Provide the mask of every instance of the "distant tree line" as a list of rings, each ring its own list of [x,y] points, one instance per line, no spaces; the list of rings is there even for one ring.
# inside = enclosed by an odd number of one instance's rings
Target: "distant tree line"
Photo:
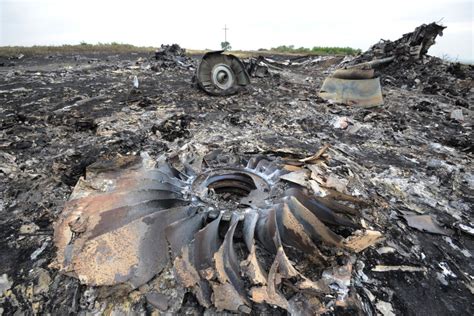
[[[326,47],[316,46],[312,48],[301,47],[297,48],[293,45],[283,45],[276,47],[270,49],[273,51],[284,53],[299,53],[318,54],[325,55],[323,54],[332,55],[338,54],[347,55],[355,55],[360,53],[361,51],[360,49],[356,49],[349,47]]]

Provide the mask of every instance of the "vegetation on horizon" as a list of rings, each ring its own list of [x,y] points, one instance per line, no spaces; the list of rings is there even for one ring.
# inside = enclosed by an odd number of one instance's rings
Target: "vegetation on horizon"
[[[0,47],[0,56],[5,57],[17,56],[21,54],[26,55],[43,55],[63,53],[107,52],[113,53],[136,52],[149,52],[154,50],[154,47],[140,47],[129,44],[119,43],[115,42],[109,43],[101,43],[93,44],[82,42],[79,44],[67,44],[56,46],[34,45],[36,46],[6,46]]]
[[[269,50],[281,53],[292,53],[307,54],[330,55],[356,55],[362,52],[360,49],[356,49],[349,47],[326,47],[316,46],[312,48],[301,47],[297,48],[293,45],[283,45],[276,47],[272,48]]]
[[[79,44],[69,44],[54,46],[37,45],[33,46],[6,46],[0,47],[0,57],[15,57],[21,54],[26,56],[37,55],[69,54],[102,52],[103,53],[130,53],[134,52],[141,53],[153,52],[157,47],[144,47],[121,43],[114,42],[110,43],[101,43],[93,44],[82,42]],[[306,47],[295,48],[293,44],[288,46],[284,45],[269,49],[260,49],[257,51],[250,51],[232,50],[229,42],[222,42],[220,47],[242,58],[253,56],[278,54],[289,55],[354,55],[360,53],[361,50],[348,47],[321,47],[305,48]],[[203,54],[210,50],[201,50],[185,49],[189,55],[198,54]]]

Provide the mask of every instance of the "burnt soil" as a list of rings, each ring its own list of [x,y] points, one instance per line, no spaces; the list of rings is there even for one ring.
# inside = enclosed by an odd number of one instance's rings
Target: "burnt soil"
[[[5,315],[31,313],[73,314],[96,310],[100,304],[106,304],[110,310],[150,312],[154,309],[142,298],[130,307],[118,299],[96,298],[91,289],[49,267],[55,255],[53,240],[53,224],[85,168],[96,160],[145,151],[156,157],[187,144],[196,144],[246,155],[257,154],[302,158],[314,154],[323,144],[330,144],[328,167],[339,177],[349,180],[348,191],[367,201],[369,205],[362,210],[364,219],[370,226],[384,234],[385,240],[358,255],[358,269],[352,288],[376,310],[377,302],[389,302],[398,315],[470,315],[474,313],[473,287],[474,269],[474,237],[459,228],[459,224],[473,226],[472,67],[458,75],[456,66],[451,67],[452,73],[441,73],[428,69],[415,80],[404,83],[402,77],[382,79],[385,105],[371,109],[350,107],[322,100],[317,95],[321,83],[333,67],[341,61],[341,57],[328,58],[302,66],[288,66],[266,78],[252,78],[252,84],[237,95],[226,97],[211,97],[192,85],[194,69],[170,65],[154,67],[149,54],[126,54],[110,55],[92,53],[85,55],[28,56],[18,60],[0,59],[0,136],[0,276],[6,275],[8,286],[0,298],[1,310]],[[403,211],[430,214],[443,226],[452,230],[451,237],[436,235],[410,228],[401,216]],[[403,265],[427,268],[424,272],[372,272],[376,265],[398,266]],[[191,299],[185,302],[183,312],[202,312]],[[333,123],[343,117],[350,126],[342,130]],[[452,110],[461,110],[464,115],[463,121],[451,117]],[[139,89],[132,88],[133,76],[139,79]],[[348,311],[336,309],[330,313],[343,314]],[[442,89],[445,81],[449,80],[449,89]],[[391,249],[387,254],[379,249]]]

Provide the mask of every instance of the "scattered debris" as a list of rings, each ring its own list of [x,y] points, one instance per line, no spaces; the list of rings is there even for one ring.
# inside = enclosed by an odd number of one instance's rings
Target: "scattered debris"
[[[448,230],[444,229],[437,224],[430,215],[403,215],[409,226],[418,230],[436,234],[448,235],[452,233]]]
[[[261,56],[256,57],[258,58],[250,58],[250,59],[243,62],[246,66],[246,70],[248,74],[252,77],[256,77],[261,78],[267,77],[270,75],[269,68],[270,67],[265,61],[265,57]]]
[[[474,315],[470,301],[473,293],[472,240],[472,189],[474,182],[472,160],[472,82],[473,66],[451,62],[427,55],[419,59],[391,55],[354,63],[368,62],[383,86],[384,106],[372,109],[346,106],[321,99],[315,93],[328,74],[356,69],[340,63],[354,58],[339,56],[267,56],[263,61],[271,75],[262,78],[256,75],[242,93],[223,98],[216,98],[189,87],[201,56],[186,57],[187,68],[172,58],[168,61],[151,59],[149,53],[92,54],[82,52],[44,57],[29,55],[9,66],[10,60],[0,58],[0,103],[0,270],[10,287],[0,299],[0,310],[5,314],[50,314],[54,315],[171,313],[180,314],[216,314],[218,306],[255,313],[276,315],[297,314],[310,310],[314,314],[381,314],[376,304],[382,301],[390,304],[394,314]],[[218,234],[220,244],[208,270],[186,264],[196,255],[169,248],[171,258],[176,255],[182,261],[168,261],[161,273],[133,291],[121,286],[104,287],[81,284],[80,278],[67,276],[50,266],[56,255],[53,228],[76,184],[84,183],[81,193],[111,189],[109,181],[99,182],[92,188],[87,181],[107,173],[107,165],[89,167],[93,162],[133,156],[149,152],[148,164],[169,162],[179,172],[180,182],[193,170],[214,170],[237,163],[240,169],[253,157],[260,155],[282,164],[278,169],[287,172],[309,169],[310,173],[301,185],[279,180],[283,192],[277,190],[274,198],[282,197],[286,187],[296,187],[293,197],[302,192],[323,209],[324,203],[339,203],[329,209],[344,225],[324,224],[344,241],[340,248],[312,240],[327,262],[313,260],[308,254],[284,243],[275,265],[276,255],[263,248],[257,228],[249,250],[243,236],[245,217],[236,224],[233,241],[238,271],[243,273],[245,295],[231,295],[235,275],[226,265],[229,247],[220,248],[232,222],[232,212],[245,213],[248,206],[239,207],[242,199],[229,192],[221,193],[215,185],[207,194],[215,210],[205,219],[182,223],[186,232],[210,224],[222,214]],[[410,227],[400,214],[407,211],[435,217],[439,226],[455,231],[450,236],[422,233]],[[383,240],[357,253],[343,245],[359,229],[383,232]],[[77,220],[69,229],[75,230],[71,245],[76,247],[75,238],[81,241],[93,222]],[[427,272],[371,271],[377,265],[425,268]],[[346,129],[333,128],[332,121],[335,117],[347,117],[349,125]],[[330,176],[344,184],[342,193],[325,185]],[[139,93],[126,100],[135,74],[139,79]],[[464,121],[450,119],[451,112],[462,109]],[[20,227],[34,223],[34,233],[20,234]],[[200,303],[209,293],[219,293],[205,306]],[[172,272],[180,263],[183,268],[182,281]],[[178,194],[188,203],[190,197],[180,190]],[[244,202],[253,204],[258,195],[253,195]],[[456,278],[439,266],[442,261]],[[176,232],[174,239],[188,243]],[[285,240],[299,237],[285,234]]]
[[[2,274],[0,277],[0,292],[2,296],[6,293],[5,292],[11,288],[12,283],[13,282],[9,281],[8,276],[7,274]]]
[[[377,272],[386,272],[393,271],[412,272],[425,272],[428,270],[424,267],[418,267],[401,265],[399,266],[390,266],[380,265],[376,265],[372,270],[372,271]]]
[[[456,109],[452,111],[451,110],[450,118],[454,120],[456,120],[462,122],[464,121],[464,117],[463,114],[462,109]]]
[[[384,316],[393,316],[397,315],[393,312],[393,308],[391,304],[387,302],[380,300],[378,300],[376,304],[376,307],[379,312]]]
[[[353,236],[349,237],[344,241],[345,247],[349,248],[355,252],[360,252],[369,247],[381,241],[383,236],[380,232],[376,231],[367,230],[365,231],[356,231]]]
[[[25,224],[20,227],[19,232],[21,234],[34,234],[39,228],[36,224],[32,223],[28,224]]]
[[[332,123],[334,128],[339,129],[345,129],[349,126],[348,119],[347,117],[336,117],[333,121]]]
[[[474,236],[474,228],[470,226],[463,224],[459,224],[458,226],[460,230],[472,236]]]
[[[152,70],[157,71],[168,68],[179,67],[183,68],[188,69],[194,68],[194,64],[192,59],[186,55],[186,50],[182,48],[177,44],[170,45],[161,45],[160,49],[156,50],[155,55],[156,62],[151,67]]]
[[[448,280],[453,278],[457,278],[456,274],[454,274],[452,270],[451,270],[446,262],[441,262],[438,265],[440,269],[441,268],[442,271],[441,272],[437,272],[437,277],[444,286],[448,286],[449,284]]]

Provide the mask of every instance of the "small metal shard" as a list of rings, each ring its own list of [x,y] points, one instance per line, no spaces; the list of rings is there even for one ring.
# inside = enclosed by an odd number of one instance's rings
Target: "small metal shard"
[[[159,164],[157,169],[161,172],[172,178],[175,178],[180,179],[181,176],[187,177],[186,176],[175,168],[169,163],[168,162],[164,162]]]
[[[299,223],[295,216],[290,211],[287,204],[282,204],[284,205],[277,210],[277,222],[279,226],[279,230],[281,238],[283,242],[300,250],[307,254],[315,261],[320,263],[325,262],[327,258],[322,254],[316,246],[311,239],[306,233],[303,225]]]
[[[214,255],[218,250],[221,243],[219,236],[219,225],[222,218],[222,214],[220,214],[218,218],[217,218],[195,234],[194,245],[194,264],[197,269],[202,275],[202,271],[214,266]]]
[[[383,239],[383,235],[380,232],[371,230],[364,231],[356,231],[355,233],[344,240],[344,247],[351,250],[355,252],[360,252],[365,249],[379,242]]]
[[[231,220],[230,226],[226,234],[223,242],[219,250],[214,255],[215,265],[218,279],[220,283],[212,283],[212,285],[214,296],[214,305],[219,309],[225,309],[233,311],[237,311],[246,310],[250,311],[249,306],[250,305],[246,298],[246,294],[243,287],[243,281],[240,277],[239,262],[234,247],[233,240],[235,229],[239,221],[239,215],[234,213]]]
[[[275,210],[271,209],[264,212],[260,212],[258,220],[256,226],[257,239],[264,247],[268,251],[272,253],[277,253],[277,248],[275,244],[274,238],[277,230],[275,216]]]
[[[191,243],[194,238],[195,233],[199,231],[202,227],[205,216],[205,213],[200,213],[192,216],[187,217],[179,221],[174,222],[166,227],[166,237],[170,245],[171,253],[173,257],[180,255],[182,248],[187,245]]]
[[[320,240],[334,246],[340,247],[342,244],[343,238],[333,232],[321,221],[309,210],[303,205],[293,196],[290,196],[285,198],[286,203],[288,204],[289,208],[299,221],[303,225],[310,236],[314,239]]]
[[[436,234],[446,235],[450,235],[452,233],[448,230],[444,229],[433,220],[432,216],[428,215],[403,215],[409,226],[418,230]]]
[[[201,278],[193,263],[192,254],[190,254],[190,247],[193,247],[193,242],[190,246],[185,246],[182,250],[182,255],[175,258],[173,266],[175,274],[181,284],[186,287],[191,288],[195,294],[197,299],[201,305],[208,308],[212,305],[211,298],[211,289],[208,282]]]
[[[243,229],[243,234],[246,245],[249,252],[248,258],[240,263],[241,269],[246,276],[251,280],[253,284],[259,284],[264,285],[266,284],[267,276],[256,256],[256,247],[254,237],[255,229],[257,221],[259,216],[257,212],[249,212],[245,214]]]
[[[337,69],[332,75],[333,78],[344,79],[370,79],[374,77],[374,69],[366,69],[352,68],[350,69]]]
[[[282,278],[289,278],[297,276],[298,272],[295,270],[288,267],[292,267],[284,253],[283,246],[278,248],[277,254],[270,269],[266,286],[256,287],[252,288],[250,292],[252,300],[257,303],[261,303],[265,302],[269,304],[275,305],[287,310],[289,309],[289,303],[282,293],[278,289],[279,285],[281,284]]]
[[[300,189],[293,188],[286,191],[285,194],[287,196],[292,196],[296,198],[304,207],[310,211],[319,219],[324,223],[337,226],[343,226],[355,228],[358,228],[359,226],[351,221],[338,215],[334,213],[335,212],[324,204],[326,203],[321,203],[317,200],[310,197],[306,194]],[[340,206],[337,204],[330,204],[333,206]]]

